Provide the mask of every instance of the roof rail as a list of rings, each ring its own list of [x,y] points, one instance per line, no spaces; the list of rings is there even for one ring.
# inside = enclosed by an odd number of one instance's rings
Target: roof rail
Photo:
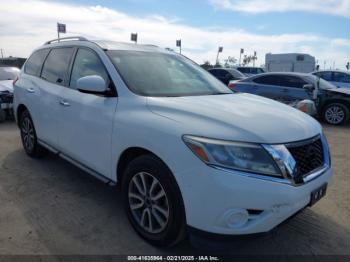
[[[46,42],[43,44],[46,45],[50,44],[54,42],[59,42],[63,40],[63,41],[70,40],[88,41],[88,39],[84,37],[77,36],[73,36],[71,37],[67,37],[54,39]]]

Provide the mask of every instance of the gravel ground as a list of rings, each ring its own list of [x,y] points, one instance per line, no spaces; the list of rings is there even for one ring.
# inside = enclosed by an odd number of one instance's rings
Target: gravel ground
[[[52,155],[39,160],[32,159],[26,156],[21,146],[18,129],[14,123],[0,123],[0,254],[134,254],[177,254],[198,252],[188,240],[171,249],[159,249],[151,246],[138,237],[129,224],[122,208],[119,188],[106,186],[63,160]],[[350,253],[350,125],[342,127],[324,127],[330,145],[334,170],[333,184],[329,187],[327,196],[312,208],[305,210],[267,234],[248,240],[236,240],[218,253],[223,254],[346,254]]]

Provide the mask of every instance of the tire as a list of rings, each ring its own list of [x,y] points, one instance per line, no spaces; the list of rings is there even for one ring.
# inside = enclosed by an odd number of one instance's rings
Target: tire
[[[345,105],[341,103],[332,103],[325,106],[325,107],[322,114],[324,121],[329,124],[334,125],[341,125],[345,123],[349,120],[349,108]]]
[[[37,137],[34,125],[31,117],[28,111],[26,110],[21,113],[19,125],[20,129],[21,138],[23,147],[25,151],[30,157],[37,158],[43,157],[47,152],[45,148],[44,148],[38,144]]]
[[[4,122],[6,119],[6,114],[5,110],[1,109],[0,110],[0,123]]]
[[[143,155],[131,161],[126,168],[122,178],[122,186],[123,204],[129,220],[135,230],[140,236],[153,245],[158,246],[173,246],[182,240],[186,234],[186,222],[183,202],[181,194],[177,184],[169,168],[159,159],[152,155]],[[145,183],[147,190],[144,187]]]

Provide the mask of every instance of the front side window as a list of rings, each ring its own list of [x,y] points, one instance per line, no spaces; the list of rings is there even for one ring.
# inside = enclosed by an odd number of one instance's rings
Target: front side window
[[[348,74],[343,73],[339,72],[334,72],[334,81],[337,82],[350,83],[350,75]]]
[[[56,84],[61,85],[65,85],[66,83],[66,79],[67,73],[69,66],[70,60],[72,56],[74,48],[54,48],[56,49],[52,49],[47,58],[45,62],[43,67],[41,76],[43,79]]]
[[[33,53],[29,58],[25,64],[24,72],[30,75],[38,76],[40,75],[40,71],[44,60],[46,56],[49,51],[49,49],[42,49]]]
[[[180,55],[174,54],[154,52],[130,51],[107,51],[108,55],[124,81],[131,91],[137,94],[145,96],[185,96],[204,95],[233,94],[231,90],[209,73],[193,62]]]
[[[110,82],[107,72],[98,56],[93,52],[89,50],[83,48],[78,50],[74,63],[72,71],[70,83],[70,87],[75,89],[77,84],[77,80],[82,77],[88,76],[95,75],[101,76],[106,82],[106,86],[108,86]]]

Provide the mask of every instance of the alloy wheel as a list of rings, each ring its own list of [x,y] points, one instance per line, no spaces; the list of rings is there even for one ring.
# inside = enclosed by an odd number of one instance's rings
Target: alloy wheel
[[[34,130],[31,120],[27,117],[25,117],[22,122],[21,129],[23,142],[25,147],[28,151],[32,151],[33,150],[35,141]]]
[[[132,214],[139,226],[147,232],[152,234],[156,234],[163,231],[166,227],[168,223],[169,219],[169,204],[168,199],[166,193],[164,189],[160,183],[155,177],[150,174],[146,172],[139,172],[130,180],[128,192],[129,206]]]
[[[344,120],[345,114],[344,110],[339,106],[337,105],[333,105],[335,106],[331,106],[326,110],[325,115],[325,119],[326,119],[328,123],[337,125],[338,124],[339,124]]]

